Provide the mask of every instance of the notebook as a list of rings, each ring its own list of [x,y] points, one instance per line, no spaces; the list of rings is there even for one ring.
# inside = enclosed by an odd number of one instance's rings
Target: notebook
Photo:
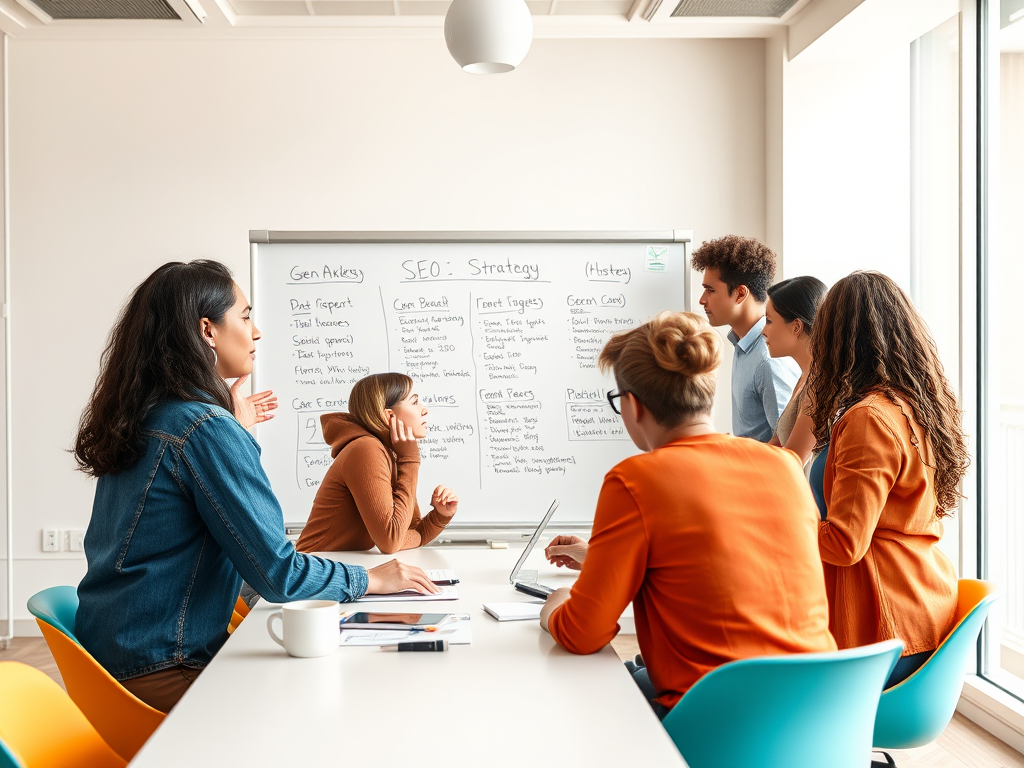
[[[538,619],[544,603],[536,602],[520,602],[506,603],[486,603],[482,605],[486,612],[498,621],[510,621]]]

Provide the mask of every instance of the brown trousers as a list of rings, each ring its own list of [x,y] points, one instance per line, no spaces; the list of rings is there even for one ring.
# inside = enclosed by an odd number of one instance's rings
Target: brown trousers
[[[166,713],[176,704],[203,670],[188,668],[180,665],[153,673],[121,681],[121,684],[135,696],[153,708]]]

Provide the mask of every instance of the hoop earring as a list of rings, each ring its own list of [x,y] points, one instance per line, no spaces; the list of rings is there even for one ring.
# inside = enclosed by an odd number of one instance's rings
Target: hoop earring
[[[210,345],[209,349],[210,348],[212,355],[213,353],[213,367],[216,369],[218,358],[215,348],[211,345]]]

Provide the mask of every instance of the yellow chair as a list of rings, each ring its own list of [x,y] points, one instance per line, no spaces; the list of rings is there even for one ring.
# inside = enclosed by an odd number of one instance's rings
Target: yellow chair
[[[126,761],[130,761],[164,719],[165,714],[151,707],[136,697],[111,676],[84,648],[55,627],[37,618],[37,622],[56,662],[69,695],[110,747]]]
[[[0,766],[7,768],[125,768],[126,760],[111,749],[82,713],[56,683],[40,671],[19,662],[0,661]]]

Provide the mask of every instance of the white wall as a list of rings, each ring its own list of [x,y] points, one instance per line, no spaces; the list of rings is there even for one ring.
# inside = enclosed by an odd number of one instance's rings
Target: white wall
[[[785,277],[812,274],[829,285],[856,269],[877,269],[890,275],[904,287],[909,287],[910,113],[910,47],[904,44],[881,50],[866,40],[860,55],[832,57],[823,38],[788,63],[785,72],[784,101],[784,223]]]
[[[76,472],[67,450],[97,371],[98,356],[119,307],[134,285],[164,260],[212,256],[227,263],[248,284],[248,229],[393,230],[618,230],[692,228],[697,243],[729,232],[765,236],[764,40],[537,40],[521,69],[510,75],[477,78],[458,71],[440,40],[385,40],[52,42],[12,40],[10,53],[11,239],[13,310],[14,411],[15,617],[26,618],[25,601],[34,591],[54,584],[78,582],[86,563],[78,555],[42,555],[39,538],[42,527],[85,528],[92,504],[92,483]]]

